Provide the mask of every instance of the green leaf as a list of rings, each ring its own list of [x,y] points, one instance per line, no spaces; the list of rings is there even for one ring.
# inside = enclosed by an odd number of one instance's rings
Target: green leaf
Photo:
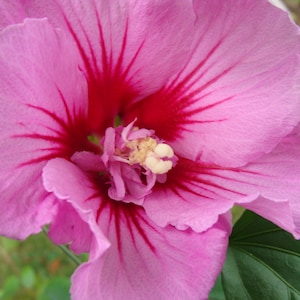
[[[224,293],[222,285],[221,276],[219,276],[216,282],[214,287],[211,292],[209,296],[209,300],[224,300],[226,299]]]
[[[300,300],[300,241],[295,240],[290,234],[282,230],[270,222],[247,210],[234,226],[230,241],[225,264],[222,273],[223,289],[228,300],[245,300],[249,299],[254,300],[259,299],[268,300]]]

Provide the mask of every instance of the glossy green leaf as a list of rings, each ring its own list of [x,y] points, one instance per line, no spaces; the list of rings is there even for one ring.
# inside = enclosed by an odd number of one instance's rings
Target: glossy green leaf
[[[300,300],[300,241],[295,240],[291,235],[271,223],[251,212],[247,210],[235,225],[233,229],[226,260],[222,273],[223,289],[228,300],[261,300]]]

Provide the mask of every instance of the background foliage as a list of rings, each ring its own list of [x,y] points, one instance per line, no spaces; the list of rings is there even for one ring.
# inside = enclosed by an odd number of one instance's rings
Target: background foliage
[[[61,249],[53,244],[43,232],[38,235],[31,236],[24,241],[17,241],[1,237],[0,242],[0,300],[66,300],[70,299],[69,293],[70,281],[70,277],[76,267],[76,265]]]

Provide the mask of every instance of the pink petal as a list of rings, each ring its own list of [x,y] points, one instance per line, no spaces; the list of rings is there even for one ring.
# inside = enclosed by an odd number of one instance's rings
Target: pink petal
[[[148,216],[159,226],[164,227],[170,224],[181,230],[184,230],[190,227],[197,232],[201,232],[206,230],[215,224],[218,220],[219,215],[227,212],[233,207],[233,200],[229,197],[243,197],[239,192],[235,193],[236,189],[231,192],[227,190],[226,186],[219,186],[215,181],[215,170],[200,164],[180,158],[176,166],[168,174],[167,181],[161,184],[157,184],[153,189],[151,194],[146,197],[143,206]],[[255,199],[257,195],[250,197],[251,200]]]
[[[103,128],[111,126],[117,113],[121,115],[125,106],[136,98],[140,98],[159,88],[168,81],[170,77],[182,67],[191,42],[195,16],[191,1],[185,2],[178,0],[152,1],[148,0],[140,1],[129,0],[103,1],[64,1],[60,0],[54,1],[41,0],[22,3],[30,17],[47,17],[51,23],[70,33],[78,47],[85,62],[85,69],[89,82],[89,121],[92,128],[96,131],[103,131]],[[109,105],[111,110],[106,110]]]
[[[81,59],[69,39],[60,31],[56,30],[45,20],[26,20],[23,24],[10,26],[0,33],[0,104],[1,116],[0,120],[1,136],[0,150],[1,154],[0,167],[1,215],[0,228],[0,234],[6,235],[17,238],[24,238],[30,234],[40,231],[42,226],[50,222],[56,210],[53,199],[43,188],[40,176],[44,165],[48,159],[57,156],[67,157],[86,143],[85,128],[83,124],[86,112],[86,89],[84,76],[77,70]]]
[[[54,243],[59,244],[70,244],[70,249],[77,254],[90,251],[90,247],[93,236],[93,234],[88,225],[79,215],[75,209],[68,203],[64,201],[58,204],[58,212],[51,224],[51,226],[48,235]]]
[[[281,144],[271,153],[263,157],[255,163],[249,164],[244,170],[250,172],[250,176],[247,175],[248,185],[259,188],[260,196],[256,201],[252,202],[244,201],[246,199],[241,199],[236,203],[257,213],[281,227],[295,236],[295,238],[300,238],[300,203],[299,199],[300,191],[300,143],[299,136],[291,135],[283,140]],[[235,179],[243,181],[246,173],[242,172],[234,175]],[[249,188],[240,186],[239,188],[241,192],[249,190]]]
[[[230,167],[243,165],[272,150],[281,139],[290,132],[300,119],[299,78],[300,74],[299,59],[299,29],[291,22],[286,13],[274,7],[266,1],[225,1],[214,0],[210,1],[193,1],[197,18],[195,25],[197,32],[193,37],[193,42],[190,47],[191,51],[185,66],[168,84],[152,95],[139,102],[131,113],[137,120],[137,126],[154,129],[157,135],[171,143],[176,153],[184,157],[209,163]]]
[[[56,158],[49,161],[43,170],[43,183],[45,188],[48,192],[52,193],[59,199],[66,202],[59,203],[61,209],[50,231],[51,238],[56,242],[63,243],[72,241],[73,248],[77,253],[87,249],[96,254],[101,256],[109,246],[109,243],[102,233],[96,221],[94,213],[98,209],[99,200],[97,197],[97,192],[93,184],[79,168],[67,160],[60,158]],[[91,247],[94,241],[97,245],[96,253]],[[65,175],[62,179],[61,174]],[[84,234],[87,237],[83,238]]]
[[[20,23],[27,17],[27,13],[26,12],[23,4],[21,3],[25,1],[13,0],[0,0],[0,8],[1,6],[0,13],[0,30],[9,25]]]
[[[195,163],[181,159],[168,178],[166,186],[158,185],[146,199],[144,205],[147,215],[159,225],[164,226],[171,224],[179,228],[191,227],[197,231],[202,231],[211,226],[217,220],[217,216],[229,210],[235,203],[252,210],[290,232],[296,237],[300,238],[300,207],[299,203],[300,187],[300,142],[299,137],[294,135],[284,139],[280,145],[272,152],[264,156],[260,159],[241,168],[224,168],[216,166]]]
[[[53,192],[59,199],[65,199],[72,204],[85,221],[89,224],[95,235],[96,242],[92,245],[90,261],[79,268],[74,275],[71,292],[74,300],[97,299],[206,299],[222,266],[225,256],[230,227],[224,217],[214,226],[204,233],[198,234],[190,230],[180,231],[170,226],[161,228],[154,224],[145,214],[141,207],[131,204],[127,204],[95,196],[94,185],[76,166],[63,159],[54,159],[48,163],[44,170],[43,176],[46,189]],[[111,247],[102,255],[101,232],[103,232],[111,243]],[[59,174],[68,174],[66,180],[59,179]],[[90,216],[94,210],[94,219]],[[98,225],[94,224],[97,218]],[[84,217],[88,214],[89,218]]]
[[[84,151],[79,151],[81,152],[76,152],[72,155],[71,160],[73,162],[81,169],[88,172],[90,171],[97,172],[103,171],[105,167],[101,159],[101,156],[92,152]]]
[[[190,230],[180,231],[171,226],[161,228],[154,225],[141,210],[129,210],[125,208],[110,221],[104,216],[109,210],[101,216],[100,224],[107,227],[107,234],[112,245],[103,257],[94,260],[80,267],[73,276],[71,294],[74,299],[150,299],[207,299],[208,294],[221,270],[225,257],[228,233],[224,227],[213,227],[203,234],[198,234]]]

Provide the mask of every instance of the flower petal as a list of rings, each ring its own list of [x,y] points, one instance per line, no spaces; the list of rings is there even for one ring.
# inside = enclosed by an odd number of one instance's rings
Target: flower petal
[[[89,262],[81,266],[73,276],[71,293],[74,300],[93,299],[206,299],[222,266],[225,256],[230,227],[225,217],[221,217],[220,221],[205,233],[199,234],[190,230],[180,231],[170,226],[163,228],[158,227],[147,217],[142,208],[136,205],[123,203],[103,198],[96,198],[92,187],[94,184],[74,165],[66,160],[60,159],[54,159],[48,163],[44,170],[44,183],[47,190],[54,192],[59,199],[66,199],[81,213],[89,208],[94,211],[94,219],[85,219],[92,229],[97,218],[98,225],[111,243],[111,247],[101,256],[102,251],[97,250],[101,243],[94,243]],[[59,179],[59,174],[68,174],[68,178],[64,180]],[[94,231],[96,240],[98,233]]]
[[[125,208],[124,212],[112,218],[108,229],[108,238],[113,244],[104,256],[82,266],[77,270],[72,279],[73,284],[71,292],[74,299],[90,299],[94,298],[101,299],[175,299],[207,299],[208,294],[221,270],[225,257],[227,245],[227,238],[229,234],[224,228],[213,227],[206,232],[201,234],[189,230],[185,231],[180,231],[170,226],[163,228],[158,227],[149,221],[147,217],[141,210],[131,211],[129,215]],[[100,221],[103,225],[109,220],[105,219]]]
[[[197,32],[193,38],[189,60],[181,71],[162,89],[138,103],[132,113],[137,119],[137,126],[154,129],[157,135],[170,143],[176,153],[186,158],[199,159],[203,162],[230,167],[243,165],[272,150],[281,139],[290,132],[299,121],[300,117],[299,80],[300,76],[299,59],[299,29],[291,22],[286,13],[264,1],[247,0],[243,1],[193,1],[197,18],[195,25]]]
[[[155,188],[152,194],[147,197],[144,204],[147,215],[159,225],[164,226],[171,224],[179,228],[191,227],[198,232],[204,230],[217,221],[217,216],[226,212],[236,204],[252,210],[286,230],[292,233],[296,238],[300,238],[300,209],[299,205],[300,185],[300,141],[298,136],[291,135],[283,140],[281,144],[270,153],[264,156],[255,162],[240,168],[226,168],[210,165],[198,164],[190,161],[180,160],[173,173],[171,173],[166,184]]]
[[[228,190],[226,186],[220,186],[215,182],[217,175],[213,169],[209,166],[205,166],[186,159],[180,158],[177,164],[167,175],[167,181],[161,184],[156,184],[151,193],[145,198],[143,206],[148,216],[159,226],[164,227],[170,224],[174,226],[180,230],[184,230],[190,227],[197,232],[203,232],[215,224],[218,220],[219,215],[223,214],[229,211],[233,205],[233,201],[229,196],[242,197],[247,195],[242,195],[234,189],[232,191]],[[255,194],[254,200],[257,196]]]
[[[89,83],[89,122],[94,131],[103,133],[106,127],[112,126],[117,114],[122,115],[125,106],[137,98],[144,96],[164,85],[174,73],[178,72],[183,65],[192,37],[191,32],[194,26],[195,16],[191,1],[170,0],[158,1],[145,0],[141,1],[130,0],[100,1],[91,0],[85,1],[70,1],[60,0],[54,1],[41,0],[27,2],[22,4],[24,8],[31,17],[42,17],[47,16],[51,23],[58,27],[63,28],[71,35],[80,51],[85,64],[85,69]]]
[[[250,164],[244,168],[246,172],[236,173],[234,177],[236,180],[245,181],[247,177],[247,185],[239,187],[240,191],[248,192],[248,185],[258,189],[260,193],[260,197],[256,200],[252,202],[245,201],[245,199],[241,199],[235,203],[253,211],[293,234],[296,238],[300,239],[300,204],[299,200],[300,190],[300,140],[298,135],[290,135],[284,139],[276,149],[271,153],[263,157],[255,163]],[[246,175],[248,171],[250,176]]]
[[[55,244],[70,244],[70,249],[77,254],[79,254],[90,251],[91,241],[92,243],[93,234],[88,225],[79,215],[75,209],[70,204],[65,201],[58,203],[57,214],[52,222],[48,235]]]
[[[49,233],[51,238],[56,242],[61,243],[65,243],[72,242],[71,249],[78,253],[87,250],[94,252],[91,248],[92,243],[95,242],[97,246],[96,252],[100,257],[109,246],[109,243],[102,233],[96,221],[94,213],[97,210],[99,202],[98,198],[96,197],[97,193],[94,186],[81,170],[76,166],[67,160],[60,158],[56,158],[49,161],[43,169],[43,185],[47,191],[54,194],[58,199],[63,200],[60,204],[61,209]],[[83,190],[82,186],[86,187]]]
[[[0,8],[1,6],[0,13],[0,30],[1,30],[7,26],[14,24],[21,23],[27,16],[27,14],[21,1],[15,0],[0,0]]]
[[[55,29],[45,20],[26,20],[23,24],[10,26],[0,33],[0,108],[1,116],[0,121],[1,137],[0,150],[1,154],[0,167],[1,215],[0,228],[0,234],[6,235],[17,238],[23,238],[32,233],[40,231],[43,225],[49,223],[56,209],[53,203],[53,198],[43,188],[40,176],[43,167],[48,159],[57,156],[68,157],[74,151],[82,146],[85,127],[82,122],[86,113],[86,82],[84,77],[79,71],[80,56],[67,36]]]

